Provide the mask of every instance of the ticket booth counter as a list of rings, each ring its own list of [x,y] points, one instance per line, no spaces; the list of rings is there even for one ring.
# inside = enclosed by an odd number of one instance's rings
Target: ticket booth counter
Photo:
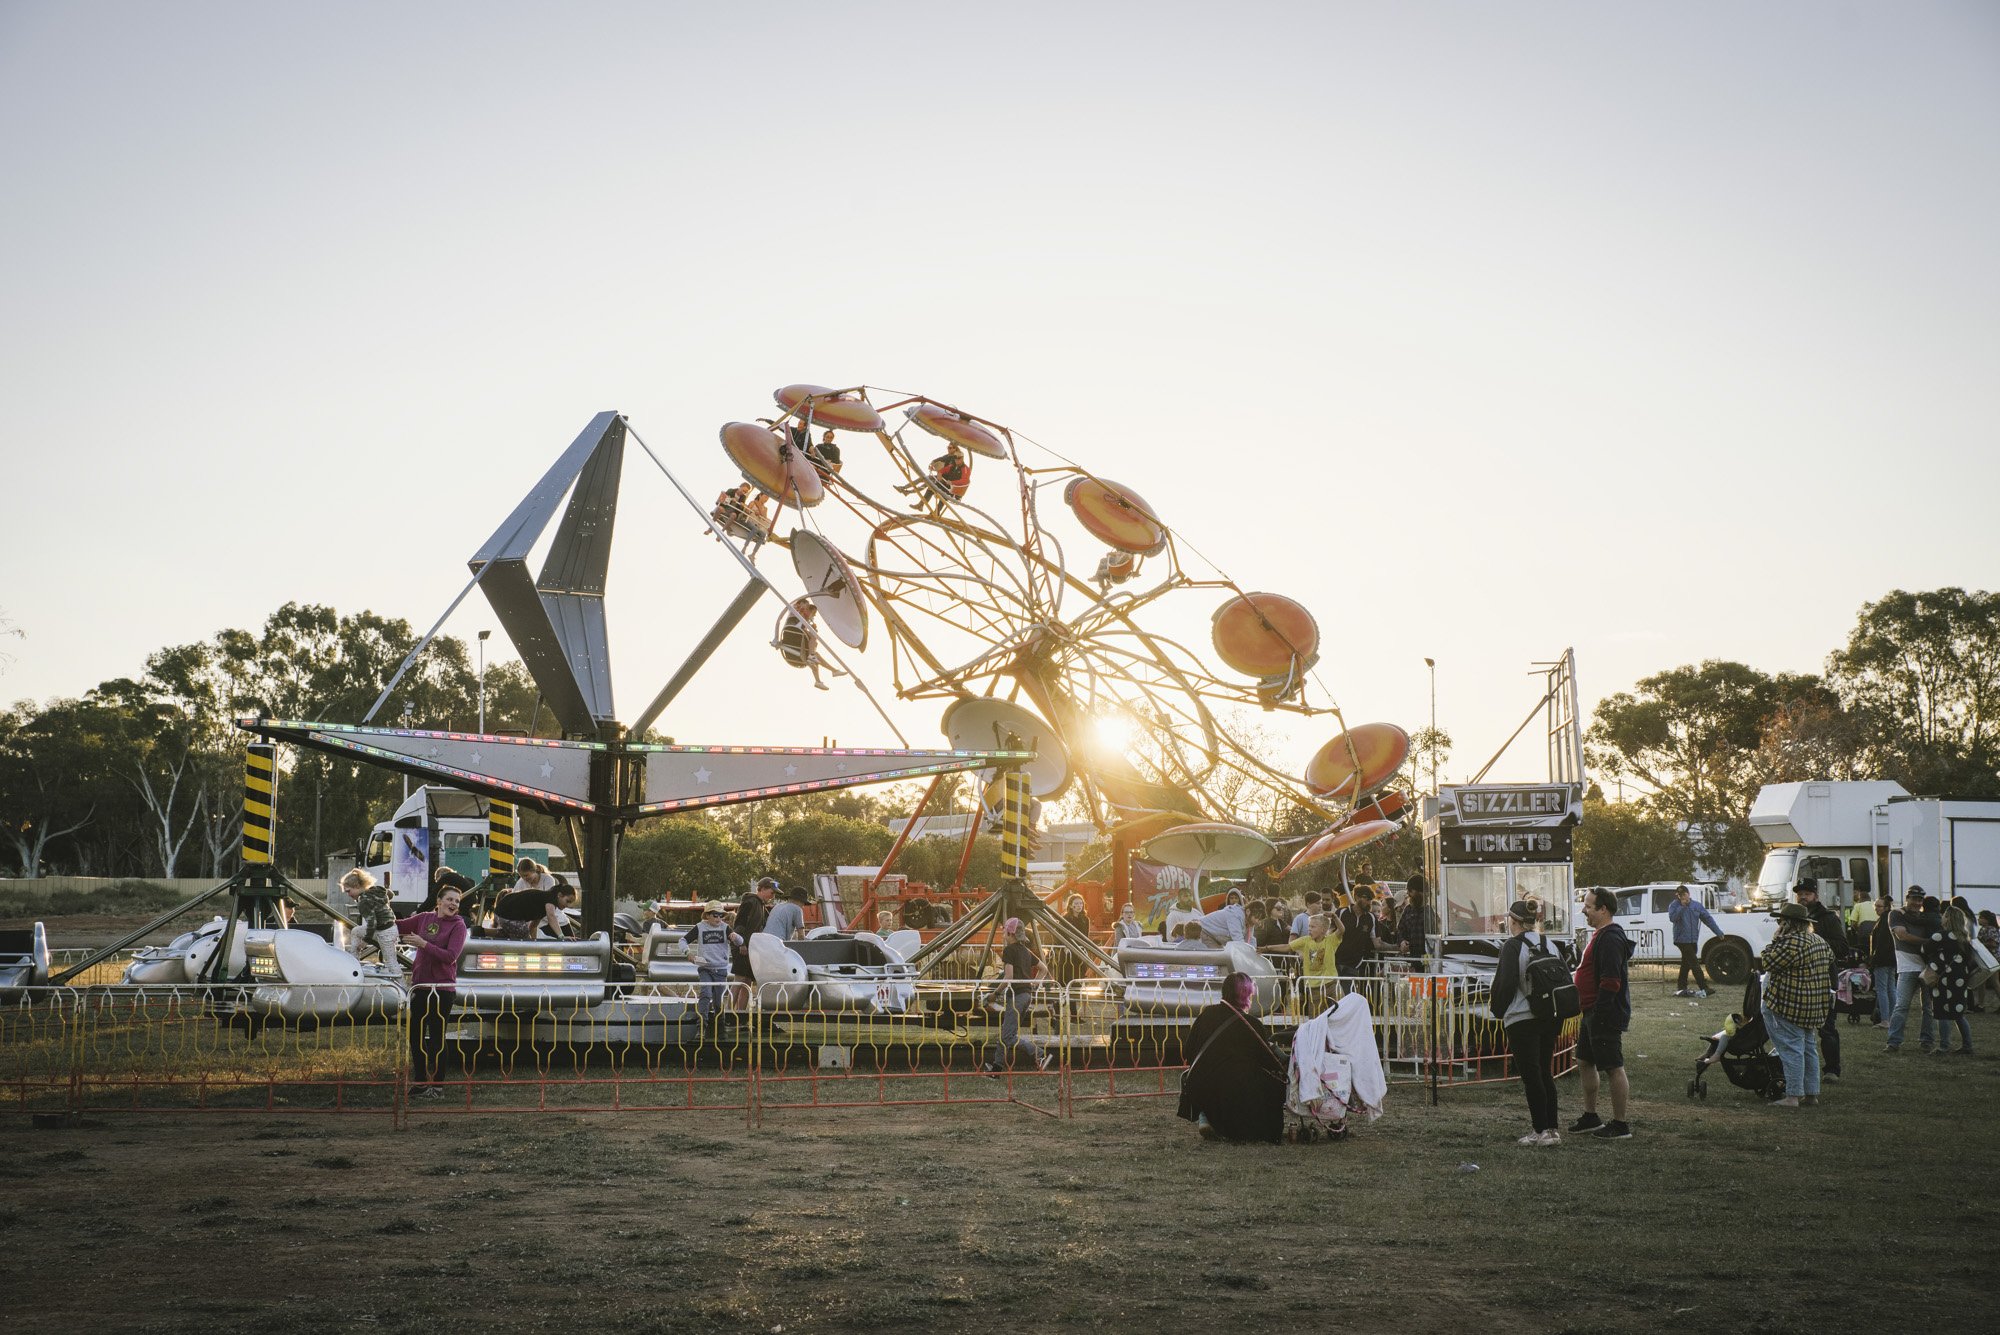
[[[1423,812],[1427,870],[1438,891],[1438,953],[1441,957],[1492,958],[1510,933],[1507,910],[1514,901],[1530,897],[1544,908],[1543,930],[1558,938],[1568,937],[1574,902],[1573,831],[1581,816],[1581,786],[1572,784],[1492,784],[1445,786],[1435,798],[1425,798]]]

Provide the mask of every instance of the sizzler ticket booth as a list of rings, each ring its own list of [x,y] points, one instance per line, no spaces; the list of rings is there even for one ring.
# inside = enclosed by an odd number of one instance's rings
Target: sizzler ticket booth
[[[1565,783],[1445,785],[1435,798],[1424,798],[1423,822],[1428,876],[1437,890],[1440,959],[1492,960],[1509,934],[1507,907],[1517,899],[1532,898],[1544,907],[1544,930],[1560,940],[1568,935],[1574,895],[1573,832],[1582,815],[1582,785]]]

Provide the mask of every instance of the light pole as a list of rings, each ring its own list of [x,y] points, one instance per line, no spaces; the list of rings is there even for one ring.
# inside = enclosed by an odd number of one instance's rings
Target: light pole
[[[478,658],[478,732],[484,734],[486,724],[485,720],[486,690],[484,680],[484,646],[491,634],[491,630],[481,630],[477,632]]]
[[[1424,660],[1429,672],[1430,684],[1430,723],[1428,740],[1430,752],[1430,765],[1433,796],[1438,792],[1437,757],[1436,692],[1435,659],[1426,656]]]

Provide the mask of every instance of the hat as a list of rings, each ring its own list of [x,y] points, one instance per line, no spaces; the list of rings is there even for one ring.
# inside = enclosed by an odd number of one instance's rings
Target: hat
[[[1776,909],[1773,916],[1780,920],[1808,923],[1812,923],[1812,914],[1801,904],[1783,904]]]
[[[1791,893],[1795,895],[1810,893],[1816,896],[1820,894],[1817,879],[1812,877],[1806,877],[1797,882],[1792,888]]]
[[[724,905],[720,901],[714,900],[706,901],[703,911],[704,917],[708,914],[722,915],[725,911]]]
[[[1508,908],[1508,916],[1514,920],[1526,923],[1533,923],[1541,917],[1540,907],[1530,899],[1515,900]]]
[[[1017,917],[1009,917],[1003,924],[1003,931],[1007,934],[1018,934],[1021,930],[1023,925],[1021,919]]]
[[[774,877],[767,876],[759,879],[756,883],[756,889],[761,890],[768,887],[773,890],[779,889],[779,881]]]

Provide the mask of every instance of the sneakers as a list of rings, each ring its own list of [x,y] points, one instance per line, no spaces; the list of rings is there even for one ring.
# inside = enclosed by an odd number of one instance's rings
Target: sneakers
[[[1600,1140],[1620,1140],[1633,1138],[1633,1134],[1628,1124],[1621,1121],[1612,1121],[1603,1124],[1590,1132],[1592,1138]]]
[[[1842,1074],[1838,1071],[1823,1071],[1821,1077],[1823,1081],[1839,1081]]]
[[[1711,994],[1707,988],[1699,988],[1694,991],[1693,995],[1699,998],[1706,998]]]
[[[1605,1124],[1595,1112],[1586,1112],[1568,1127],[1572,1134],[1591,1132]]]
[[[1795,1109],[1801,1107],[1801,1098],[1797,1096],[1788,1096],[1774,1101],[1768,1106]]]
[[[1554,1146],[1561,1144],[1561,1137],[1559,1132],[1553,1128],[1540,1132],[1537,1143],[1542,1146]]]
[[[1035,1063],[1038,1070],[1044,1072],[1048,1071],[1055,1060],[1054,1053],[1044,1051],[1039,1053],[1035,1059]]]
[[[1693,996],[1694,992],[1690,989],[1677,989],[1673,995],[1676,997],[1686,997]]]
[[[1886,1046],[1882,1051],[1886,1054],[1898,1054],[1901,1050],[1900,1045],[1892,1044]]]
[[[412,1097],[429,1101],[442,1100],[446,1093],[441,1086],[431,1085],[422,1087],[412,1091]]]
[[[1516,1144],[1524,1146],[1539,1146],[1545,1143],[1541,1132],[1531,1132],[1518,1138]]]
[[[1798,1101],[1798,1106],[1804,1107],[1817,1106],[1819,1102],[1819,1096],[1808,1094],[1802,1095]]]

